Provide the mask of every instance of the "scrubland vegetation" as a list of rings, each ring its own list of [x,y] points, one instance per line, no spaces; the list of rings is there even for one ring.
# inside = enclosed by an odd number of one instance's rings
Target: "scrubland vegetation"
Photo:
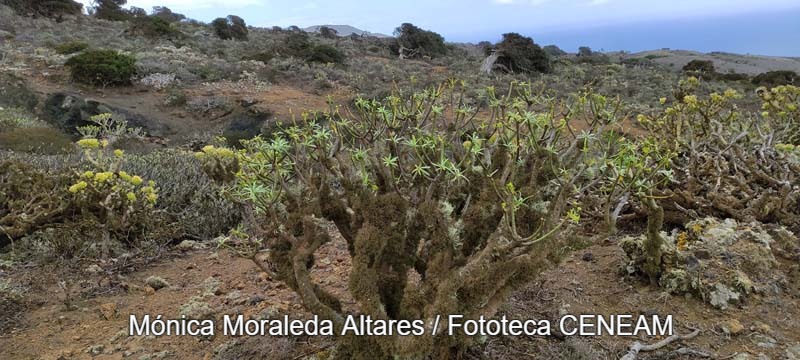
[[[175,255],[176,250],[215,248],[249,260],[263,276],[288,288],[304,310],[342,327],[346,314],[359,313],[385,320],[430,319],[441,313],[492,317],[505,312],[508,301],[576,251],[611,242],[620,266],[604,269],[626,286],[661,292],[678,304],[693,297],[712,308],[725,310],[785,295],[797,300],[800,217],[800,85],[793,71],[768,71],[756,76],[716,72],[714,62],[695,59],[676,72],[645,58],[612,56],[583,47],[572,53],[515,33],[502,34],[496,44],[449,44],[437,33],[406,23],[397,27],[394,38],[340,36],[325,26],[316,34],[293,29],[248,27],[242,18],[231,14],[204,25],[166,8],[126,9],[122,0],[99,0],[88,16],[71,0],[39,2],[0,1],[0,176],[0,275],[28,266],[64,268],[58,275],[68,279],[92,265],[119,278]],[[490,358],[498,345],[484,336],[335,337],[306,358],[365,359]],[[25,324],[23,313],[37,304],[23,290],[0,277],[0,321]],[[337,243],[342,244],[339,288],[317,281],[315,270],[332,262],[319,253]],[[190,315],[195,304],[216,314],[202,299],[219,295],[213,288],[180,308]],[[578,350],[568,343],[554,356],[591,356],[593,350]],[[786,335],[771,354],[788,354],[795,339]],[[290,93],[301,93],[295,107],[282,111]],[[131,292],[131,286],[106,285],[106,292]],[[626,350],[618,344],[605,355],[616,357]],[[554,352],[531,342],[530,351]],[[78,294],[90,300],[97,293]]]

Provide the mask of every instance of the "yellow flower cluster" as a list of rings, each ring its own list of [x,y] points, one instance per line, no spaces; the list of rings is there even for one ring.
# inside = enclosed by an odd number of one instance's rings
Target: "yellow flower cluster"
[[[778,150],[784,152],[792,152],[796,150],[800,149],[800,146],[796,146],[792,144],[776,144],[775,147]]]
[[[158,198],[158,194],[157,196],[156,191],[154,188],[154,182],[150,181],[147,186],[142,187],[140,190],[141,193],[144,194],[146,200],[152,204],[155,203]]]
[[[142,185],[144,181],[139,175],[131,175],[124,171],[120,171],[116,174],[112,172],[101,172],[85,171],[80,178],[85,179],[78,182],[69,187],[69,192],[74,193],[78,193],[87,188],[89,184],[87,181],[91,181],[98,185],[103,184],[111,184],[111,191],[124,193],[124,198],[131,202],[135,202],[138,198],[135,192],[135,187]],[[150,180],[147,185],[140,188],[139,190],[149,204],[154,204],[158,198],[157,191],[155,188],[155,182]],[[125,189],[130,189],[127,193]],[[115,181],[117,179],[122,181]]]
[[[195,157],[199,159],[203,159],[207,156],[211,157],[226,158],[234,157],[236,153],[232,150],[227,148],[218,148],[212,145],[208,145],[203,147],[200,152],[195,153]]]
[[[100,142],[98,139],[90,138],[88,139],[82,139],[77,142],[77,143],[81,148],[86,149],[96,149],[100,148]]]
[[[96,173],[94,177],[94,180],[99,183],[103,183],[113,179],[114,175],[112,172],[99,172],[101,173]]]
[[[79,182],[69,187],[68,191],[72,193],[77,193],[82,190],[86,188],[89,185],[84,181],[79,181]]]
[[[771,90],[761,87],[756,91],[763,102],[762,107],[762,116],[776,115],[779,117],[784,117],[790,114],[795,114],[792,116],[797,116],[798,107],[800,104],[800,87],[787,85],[773,88]]]
[[[140,176],[136,175],[132,176],[127,173],[127,172],[123,171],[119,171],[119,177],[123,180],[127,182],[136,186],[142,184],[143,180]]]

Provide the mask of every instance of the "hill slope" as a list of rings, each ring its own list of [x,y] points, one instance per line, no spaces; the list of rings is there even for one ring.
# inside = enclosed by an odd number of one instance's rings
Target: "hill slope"
[[[348,25],[314,25],[316,26],[311,26],[304,29],[306,32],[310,32],[317,33],[321,27],[325,26],[336,30],[339,36],[349,36],[353,34],[364,36],[373,36],[381,38],[387,38],[392,36],[379,33],[374,33],[356,28],[352,26]]]
[[[718,52],[706,53],[684,50],[671,50],[663,49],[635,53],[626,55],[625,58],[640,58],[647,57],[652,59],[656,63],[680,69],[682,67],[690,61],[696,59],[713,61],[718,72],[723,73],[733,72],[754,75],[768,71],[779,70],[790,70],[800,73],[800,59],[796,58],[766,56],[760,55],[746,55]]]

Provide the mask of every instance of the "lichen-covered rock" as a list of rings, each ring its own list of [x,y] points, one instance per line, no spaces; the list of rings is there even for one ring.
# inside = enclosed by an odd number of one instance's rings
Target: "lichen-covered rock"
[[[662,248],[662,270],[658,285],[673,294],[691,294],[702,299],[716,308],[724,309],[742,302],[751,294],[783,291],[781,284],[791,283],[791,275],[779,268],[778,258],[791,260],[800,257],[800,241],[792,232],[779,225],[756,223],[740,223],[732,219],[720,220],[713,218],[704,218],[686,224],[684,231],[675,231],[670,235],[662,233],[666,241]],[[619,244],[628,256],[624,271],[630,275],[642,275],[645,256],[643,246],[644,236],[623,238]]]
[[[201,297],[193,296],[187,303],[182,305],[179,311],[181,316],[185,316],[187,319],[202,320],[213,320],[215,316],[216,312],[209,304],[203,301]]]
[[[160,277],[154,276],[149,276],[145,281],[146,284],[155,290],[159,290],[161,289],[169,286],[169,283],[167,281]]]

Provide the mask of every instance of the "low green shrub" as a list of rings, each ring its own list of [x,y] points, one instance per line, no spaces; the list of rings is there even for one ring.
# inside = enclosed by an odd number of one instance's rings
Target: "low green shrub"
[[[0,108],[0,133],[20,128],[45,127],[46,124],[28,111],[20,108]]]
[[[752,83],[758,86],[762,86],[773,87],[785,85],[800,85],[800,77],[795,71],[782,70],[778,71],[770,71],[757,75],[752,79]]]
[[[164,105],[169,106],[183,106],[187,104],[187,96],[185,92],[176,86],[171,86],[167,91],[164,101]]]
[[[69,136],[55,129],[46,127],[36,127],[32,128],[19,128],[4,132],[0,132],[0,149],[20,152],[24,152],[50,155],[64,153],[72,149],[72,142]]]
[[[0,108],[19,108],[27,110],[33,110],[36,106],[38,102],[38,97],[28,86],[27,81],[10,73],[1,72],[0,75]]]
[[[340,64],[344,63],[345,59],[345,54],[335,47],[328,45],[323,44],[321,45],[317,45],[312,48],[307,57],[306,60],[311,62]]]
[[[280,51],[281,53],[301,59],[307,62],[330,63],[342,64],[345,60],[345,54],[340,50],[333,46],[325,44],[315,44],[306,32],[294,32],[287,36]]]
[[[176,40],[184,37],[184,34],[171,23],[161,17],[146,16],[144,17],[138,17],[131,20],[131,24],[127,32],[133,35],[141,36],[153,39],[165,38],[167,39]]]
[[[746,81],[750,80],[750,78],[747,74],[739,73],[726,73],[724,74],[718,74],[718,79],[724,81],[736,82],[739,81]]]
[[[265,64],[269,63],[269,61],[275,57],[274,53],[268,52],[264,51],[266,52],[261,52],[243,56],[242,59],[244,61],[257,61],[261,62]]]
[[[693,75],[701,75],[705,74],[708,75],[712,75],[716,73],[715,67],[713,61],[707,60],[701,60],[695,59],[686,64],[682,69],[685,73]]]
[[[181,237],[188,237],[203,240],[208,240],[225,233],[239,222],[239,213],[235,208],[233,204],[219,195],[219,188],[202,169],[199,162],[191,154],[176,150],[163,150],[140,156],[126,155],[126,165],[129,170],[157,183],[160,190],[160,196],[156,207],[170,215],[171,226],[176,229]]]
[[[79,41],[68,41],[70,42],[63,43],[57,46],[56,46],[55,50],[58,54],[67,55],[76,53],[80,52],[89,48],[89,44],[85,42]]]
[[[99,86],[109,86],[126,85],[130,84],[132,78],[136,73],[136,59],[129,55],[121,54],[113,50],[88,50],[71,58],[64,64],[70,68],[73,80],[85,84]]]

